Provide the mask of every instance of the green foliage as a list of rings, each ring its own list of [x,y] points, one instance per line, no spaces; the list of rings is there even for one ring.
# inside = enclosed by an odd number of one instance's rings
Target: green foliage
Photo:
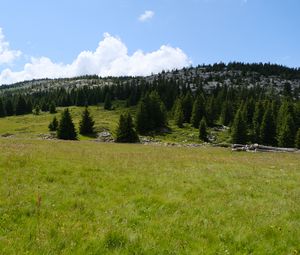
[[[208,141],[207,132],[207,126],[205,118],[203,117],[199,125],[199,138],[203,141]]]
[[[41,110],[39,105],[36,105],[33,112],[34,115],[39,115]]]
[[[7,116],[11,116],[14,115],[14,107],[12,102],[11,99],[7,99],[5,104],[5,108],[6,114]]]
[[[175,103],[174,115],[174,119],[175,123],[177,126],[177,127],[181,128],[183,127],[184,117],[182,104],[182,100],[179,98],[178,98]]]
[[[57,131],[57,136],[59,139],[68,140],[75,140],[77,139],[77,135],[73,121],[68,108],[63,111],[59,124]]]
[[[51,121],[48,127],[50,131],[57,131],[58,126],[59,124],[57,119],[55,115],[52,121]]]
[[[300,128],[298,128],[298,130],[296,134],[295,142],[295,146],[296,148],[300,149]]]
[[[270,104],[268,104],[262,120],[262,123],[260,129],[260,139],[262,144],[276,146],[276,128],[273,114],[272,109]]]
[[[134,129],[134,127],[131,115],[131,114],[127,112],[125,113],[120,115],[118,126],[116,132],[116,142],[121,143],[134,143],[139,141],[138,135]]]
[[[191,123],[194,128],[198,128],[201,120],[205,115],[205,108],[203,96],[201,95],[202,96],[198,96],[194,102],[193,107],[191,118]]]
[[[86,107],[82,114],[81,120],[79,124],[79,133],[83,135],[90,135],[94,133],[94,125],[95,123],[89,112],[88,107]]]
[[[111,97],[110,93],[106,93],[104,104],[104,109],[107,110],[111,110],[112,106]]]
[[[51,114],[55,114],[57,111],[56,110],[56,106],[54,102],[51,102],[50,106],[49,107],[49,111]]]
[[[288,115],[284,117],[279,131],[278,140],[278,145],[281,147],[294,147],[295,143],[295,124],[291,114],[288,114]]]
[[[0,117],[2,117],[6,116],[6,112],[4,104],[2,99],[0,97]]]
[[[193,100],[192,96],[190,92],[189,92],[183,97],[182,101],[182,105],[184,120],[184,122],[189,123],[190,123],[191,117],[193,106]]]
[[[165,107],[159,96],[157,92],[154,91],[149,94],[145,95],[141,100],[138,106],[136,117],[136,126],[137,130],[140,134],[144,134],[150,131],[153,131],[159,128],[166,126],[167,122],[167,116]]]
[[[15,113],[17,114],[15,115],[22,115],[27,113],[27,104],[23,96],[19,96],[17,101]]]
[[[255,104],[255,109],[253,117],[252,125],[253,127],[252,134],[252,138],[254,142],[259,143],[260,141],[260,129],[263,118],[264,112],[263,106],[261,101],[260,101]]]
[[[221,118],[223,125],[227,126],[232,122],[233,118],[233,108],[231,102],[227,101],[226,100],[223,104],[222,109]]]
[[[232,127],[231,128],[231,133],[232,143],[237,144],[245,144],[247,141],[247,126],[243,117],[241,109],[239,109],[235,115]]]

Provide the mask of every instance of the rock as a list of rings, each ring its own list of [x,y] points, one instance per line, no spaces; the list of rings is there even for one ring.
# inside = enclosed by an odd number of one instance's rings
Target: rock
[[[104,132],[101,132],[97,134],[97,138],[96,140],[100,142],[114,142],[114,138],[112,137],[111,133],[107,131],[102,131]]]

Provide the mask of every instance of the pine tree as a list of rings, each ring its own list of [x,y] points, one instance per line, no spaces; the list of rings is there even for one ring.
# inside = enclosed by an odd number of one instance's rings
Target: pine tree
[[[207,126],[205,118],[203,117],[201,121],[200,120],[199,129],[199,138],[203,141],[208,141],[207,132]]]
[[[154,91],[149,94],[146,94],[141,100],[138,106],[136,117],[136,127],[137,131],[141,134],[145,134],[149,131],[153,131],[159,128],[166,126],[167,122],[166,110],[164,105],[161,100],[157,92]]]
[[[246,128],[247,126],[244,119],[242,115],[241,109],[239,109],[235,115],[232,127],[231,128],[231,133],[232,143],[237,144],[245,144],[247,141],[247,130]]]
[[[94,123],[95,123],[90,115],[90,113],[88,109],[88,107],[86,107],[82,114],[82,118],[79,125],[80,126],[79,131],[80,131],[79,133],[83,135],[93,134],[94,132]]]
[[[176,101],[175,105],[174,116],[174,120],[176,125],[180,128],[184,127],[183,126],[184,117],[183,112],[182,101],[179,97]]]
[[[295,143],[295,124],[293,119],[291,115],[289,114],[286,116],[285,116],[280,128],[278,136],[278,145],[281,147],[294,147]]]
[[[112,106],[111,100],[111,96],[110,93],[106,93],[105,99],[104,102],[104,109],[107,110],[111,110]]]
[[[191,119],[191,123],[194,128],[198,128],[199,126],[200,120],[205,116],[204,107],[204,101],[202,97],[198,96],[193,105],[193,107]]]
[[[255,104],[255,109],[253,117],[252,125],[253,129],[252,134],[252,138],[253,142],[259,143],[260,141],[260,129],[263,117],[263,106],[261,102],[262,101],[260,101]]]
[[[57,131],[58,126],[59,124],[57,118],[54,116],[53,120],[51,121],[48,127],[50,131]]]
[[[276,128],[274,119],[271,107],[270,108],[270,104],[268,104],[267,108],[264,114],[260,130],[260,139],[263,144],[268,145],[275,146],[276,144]]]
[[[116,132],[116,142],[121,143],[134,143],[139,141],[138,135],[134,129],[132,118],[130,114],[131,113],[120,114],[119,123]]]
[[[51,102],[50,107],[49,105],[49,110],[50,114],[53,114],[57,112],[56,110],[56,106],[54,102]]]
[[[5,107],[6,115],[9,116],[10,116],[14,115],[14,109],[13,104],[11,100],[12,99],[8,99],[7,101],[6,99]]]
[[[27,110],[27,105],[25,99],[21,96],[20,95],[17,101],[16,108],[16,112],[15,110],[16,115],[21,115],[26,114]]]
[[[184,118],[184,122],[190,123],[192,111],[193,105],[193,99],[190,92],[188,92],[184,97],[182,101],[182,105]]]
[[[59,139],[70,140],[75,140],[77,139],[77,135],[74,124],[73,122],[68,108],[63,111],[59,124],[57,131],[57,136]]]
[[[6,114],[5,107],[1,98],[0,99],[0,117],[2,117],[6,116]]]
[[[35,116],[36,115],[39,115],[40,113],[40,106],[38,105],[36,105],[33,112]]]
[[[222,106],[222,111],[221,116],[222,122],[224,126],[228,126],[231,122],[233,118],[233,108],[231,104],[231,102],[227,101],[225,101]]]
[[[300,128],[298,128],[298,130],[296,134],[295,145],[296,148],[300,149]]]

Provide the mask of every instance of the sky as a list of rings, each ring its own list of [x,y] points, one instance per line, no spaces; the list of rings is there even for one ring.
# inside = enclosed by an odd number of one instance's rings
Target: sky
[[[294,67],[300,67],[300,0],[294,0],[105,0],[25,0],[2,0],[0,4],[0,84],[7,84],[37,78],[69,77],[87,74],[96,74],[101,76],[142,75],[193,65],[235,61],[250,62],[269,62]]]

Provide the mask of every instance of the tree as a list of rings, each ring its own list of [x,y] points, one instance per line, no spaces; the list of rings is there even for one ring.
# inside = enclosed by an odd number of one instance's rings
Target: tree
[[[0,117],[2,117],[6,116],[6,114],[5,107],[1,98],[0,99]]]
[[[139,141],[138,135],[137,134],[134,128],[132,118],[130,114],[131,113],[120,114],[119,123],[116,132],[116,142],[121,143],[134,143]]]
[[[174,120],[176,125],[180,128],[184,127],[183,126],[184,118],[183,112],[182,101],[179,97],[176,101],[175,105],[174,116]]]
[[[296,148],[300,149],[300,128],[298,128],[298,130],[296,134],[295,145]]]
[[[59,139],[70,140],[75,140],[77,139],[77,135],[73,121],[68,108],[63,111],[63,112],[60,119],[57,131],[57,136]]]
[[[36,105],[33,112],[35,116],[36,115],[39,115],[40,113],[40,106],[38,105]]]
[[[255,104],[255,108],[253,117],[252,126],[253,126],[252,137],[253,141],[259,143],[260,141],[260,129],[263,117],[263,106],[261,102],[262,101],[260,101]]]
[[[56,110],[56,106],[54,102],[51,102],[50,107],[49,105],[49,110],[50,114],[53,114],[57,112]]]
[[[262,143],[266,145],[270,145],[275,146],[276,144],[276,138],[275,140],[276,134],[276,128],[274,119],[271,107],[269,103],[265,112],[263,118],[260,130],[260,139]]]
[[[6,115],[9,116],[10,116],[14,115],[14,109],[13,104],[11,100],[12,99],[8,99],[7,101],[6,99],[5,107]]]
[[[278,136],[278,145],[281,147],[294,147],[295,143],[295,124],[293,119],[291,115],[289,114],[286,116],[285,116],[280,128]]]
[[[182,101],[182,105],[184,118],[184,122],[190,123],[192,111],[193,105],[193,99],[190,92],[188,92],[184,97]]]
[[[203,141],[208,141],[207,132],[207,126],[206,121],[204,116],[200,122],[199,127],[199,138]]]
[[[247,141],[247,126],[244,119],[242,115],[241,109],[239,109],[235,115],[232,127],[231,128],[231,133],[232,143],[237,144],[245,144]]]
[[[16,108],[16,112],[15,110],[16,115],[21,115],[26,114],[27,110],[27,105],[25,99],[21,96],[20,95],[17,101]]]
[[[149,94],[146,94],[141,100],[138,106],[136,117],[136,126],[137,130],[140,134],[144,134],[148,132],[149,131],[153,131],[159,128],[166,126],[167,122],[166,110],[164,105],[156,91],[154,91]]]
[[[79,131],[79,133],[83,135],[92,134],[94,133],[94,123],[95,123],[91,116],[90,115],[90,111],[89,113],[88,107],[86,107],[82,114],[82,118],[79,125],[80,126]]]
[[[204,108],[204,101],[202,96],[198,96],[194,102],[193,107],[191,118],[191,123],[194,128],[198,128],[201,120],[205,115]]]
[[[112,106],[111,100],[111,96],[110,93],[106,93],[105,99],[104,102],[104,109],[107,110],[111,110]]]
[[[221,118],[223,125],[228,126],[231,122],[233,118],[233,108],[231,102],[227,101],[226,100],[223,104],[222,109]]]
[[[48,127],[50,131],[57,131],[58,126],[59,124],[57,118],[54,116],[53,120],[51,121]]]

